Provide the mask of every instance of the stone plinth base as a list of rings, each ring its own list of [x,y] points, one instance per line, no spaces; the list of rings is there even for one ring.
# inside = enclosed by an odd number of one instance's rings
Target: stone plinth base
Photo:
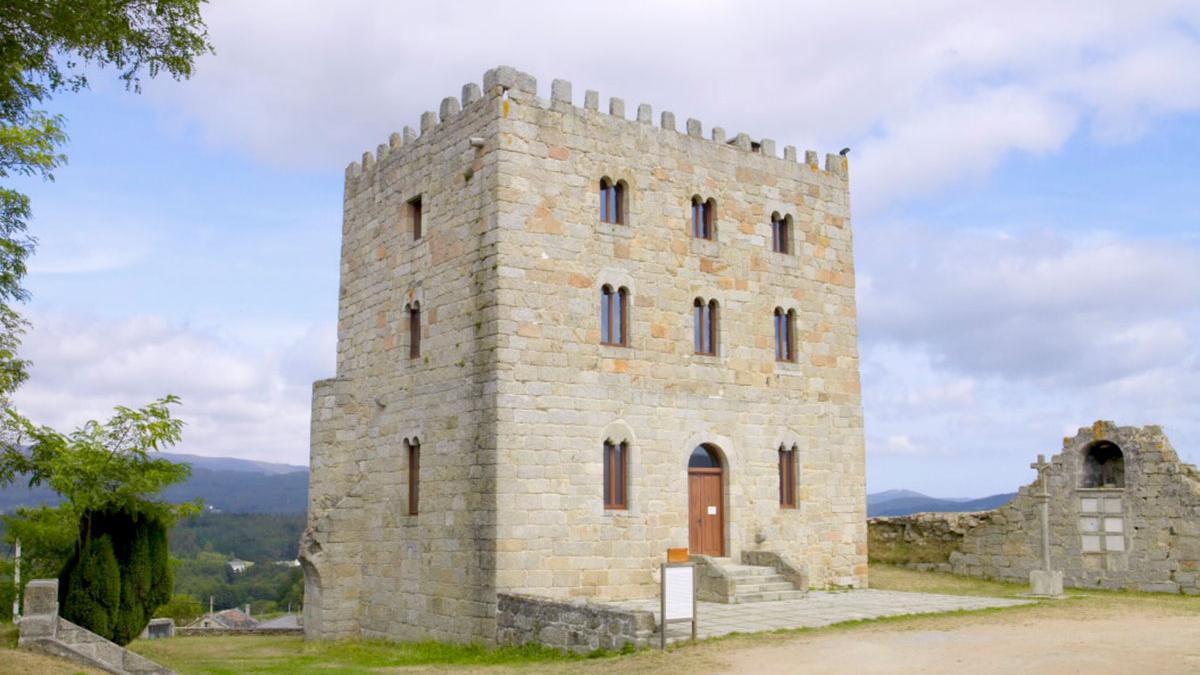
[[[1059,570],[1050,571],[1040,570],[1034,570],[1030,572],[1031,594],[1035,596],[1044,596],[1055,597],[1063,595],[1063,572]]]

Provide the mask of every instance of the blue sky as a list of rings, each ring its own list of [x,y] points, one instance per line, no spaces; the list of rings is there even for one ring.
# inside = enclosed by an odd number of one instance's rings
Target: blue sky
[[[833,9],[801,3],[615,3],[612,18],[566,3],[525,4],[519,17],[502,3],[413,9],[390,3],[215,2],[205,10],[217,54],[201,60],[191,82],[148,82],[142,95],[124,92],[107,73],[94,74],[92,91],[58,97],[50,106],[68,117],[70,162],[53,183],[19,182],[35,200],[33,230],[41,243],[30,274],[32,331],[25,344],[36,368],[16,403],[40,421],[64,426],[169,392],[184,396],[185,452],[305,463],[311,380],[332,375],[343,167],[495,64],[510,63],[537,76],[543,95],[554,77],[574,80],[577,100],[586,87],[720,127],[824,152],[850,145],[870,490],[908,487],[947,497],[1003,492],[1029,480],[1032,457],[1055,452],[1063,436],[1102,417],[1124,424],[1162,423],[1185,459],[1200,460],[1200,204],[1200,67],[1200,12],[1193,3],[1007,3],[932,2]],[[684,35],[714,47],[697,52]]]

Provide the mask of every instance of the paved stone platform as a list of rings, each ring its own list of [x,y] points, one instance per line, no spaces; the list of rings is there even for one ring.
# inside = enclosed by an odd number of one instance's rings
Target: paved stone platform
[[[819,627],[847,621],[913,614],[924,614],[1016,606],[1030,604],[1031,600],[984,597],[943,595],[870,589],[835,592],[812,591],[804,599],[736,604],[698,602],[698,638],[715,637],[735,632],[749,633],[792,628]],[[653,612],[658,624],[660,604],[658,598],[612,603],[619,607]],[[669,643],[690,638],[690,623],[672,623],[668,628],[667,636]]]

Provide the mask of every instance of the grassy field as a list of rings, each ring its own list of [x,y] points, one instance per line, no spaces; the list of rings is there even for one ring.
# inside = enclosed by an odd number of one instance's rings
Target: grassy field
[[[420,666],[441,666],[454,668],[575,662],[588,658],[536,646],[491,649],[475,645],[456,645],[433,642],[408,643],[402,644],[380,641],[308,642],[298,636],[225,636],[221,637],[185,637],[153,641],[136,641],[130,648],[183,674],[285,673],[318,672],[325,674],[356,673]],[[589,658],[601,658],[610,655],[598,654]]]
[[[1021,607],[850,622],[824,628],[789,630],[753,635],[732,635],[694,645],[678,645],[664,654],[652,649],[622,656],[603,654],[590,659],[541,648],[491,648],[433,643],[399,644],[379,641],[307,642],[298,637],[255,636],[202,638],[198,637],[134,642],[130,648],[185,675],[240,673],[351,673],[420,670],[445,670],[595,673],[701,672],[718,668],[730,650],[750,649],[852,632],[865,638],[883,632],[950,629],[999,622],[1050,622],[1066,618],[1073,620],[1130,615],[1200,616],[1200,597],[1145,593],[1071,590],[1067,599],[1045,600]],[[875,588],[943,594],[1018,597],[1027,592],[1027,585],[980,580],[935,573],[924,573],[878,564],[871,566],[871,585]]]

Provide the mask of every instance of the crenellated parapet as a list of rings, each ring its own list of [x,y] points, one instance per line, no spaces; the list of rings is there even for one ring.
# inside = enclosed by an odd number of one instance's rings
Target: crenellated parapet
[[[378,145],[375,151],[364,151],[360,161],[352,162],[346,168],[347,183],[368,174],[388,156],[415,145],[460,115],[495,98],[506,99],[511,93],[520,96],[523,102],[565,112],[573,110],[581,114],[608,115],[635,125],[654,126],[653,106],[643,103],[638,105],[633,120],[627,117],[625,100],[617,97],[610,97],[605,112],[601,110],[600,93],[594,90],[585,90],[582,107],[574,105],[572,82],[555,78],[551,84],[549,99],[538,98],[537,78],[509,66],[499,66],[483,73],[482,87],[475,83],[463,84],[460,96],[443,98],[437,112],[427,111],[421,114],[417,132],[407,126],[400,132],[390,134],[388,143]],[[775,139],[755,139],[745,132],[729,135],[723,127],[713,127],[705,139],[703,122],[688,117],[682,129],[677,128],[675,112],[663,111],[658,119],[661,131],[678,133],[744,152],[757,154],[784,162],[803,164],[815,172],[823,171],[844,178],[848,178],[848,161],[845,155],[827,152],[822,169],[817,151],[806,149],[802,158],[794,145],[783,146],[780,156]]]

